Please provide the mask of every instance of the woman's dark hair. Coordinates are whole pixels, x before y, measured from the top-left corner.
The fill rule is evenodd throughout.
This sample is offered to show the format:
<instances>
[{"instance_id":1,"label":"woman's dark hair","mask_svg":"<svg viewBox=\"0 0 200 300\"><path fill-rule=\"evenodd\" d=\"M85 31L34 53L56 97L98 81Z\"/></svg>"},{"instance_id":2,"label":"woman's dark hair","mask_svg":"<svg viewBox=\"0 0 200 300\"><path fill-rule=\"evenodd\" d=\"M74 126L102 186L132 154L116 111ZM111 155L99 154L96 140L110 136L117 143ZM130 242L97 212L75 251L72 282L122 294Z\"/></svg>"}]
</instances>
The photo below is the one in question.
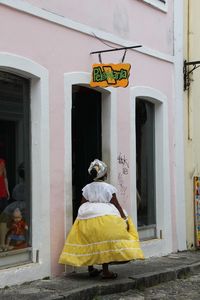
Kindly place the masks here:
<instances>
[{"instance_id":1,"label":"woman's dark hair","mask_svg":"<svg viewBox=\"0 0 200 300\"><path fill-rule=\"evenodd\" d=\"M93 168L90 173L91 180L92 179L93 179L97 177L97 170L94 168Z\"/></svg>"}]
</instances>

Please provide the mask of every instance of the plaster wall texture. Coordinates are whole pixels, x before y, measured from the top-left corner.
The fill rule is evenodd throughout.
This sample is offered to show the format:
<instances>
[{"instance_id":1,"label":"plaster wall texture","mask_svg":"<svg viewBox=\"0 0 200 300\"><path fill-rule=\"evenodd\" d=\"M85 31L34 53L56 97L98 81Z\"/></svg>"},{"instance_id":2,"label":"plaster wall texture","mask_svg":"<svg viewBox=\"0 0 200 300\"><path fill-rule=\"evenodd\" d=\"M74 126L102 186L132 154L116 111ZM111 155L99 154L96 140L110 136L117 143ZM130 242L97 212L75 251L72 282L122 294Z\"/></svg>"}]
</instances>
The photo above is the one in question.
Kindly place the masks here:
<instances>
[{"instance_id":1,"label":"plaster wall texture","mask_svg":"<svg viewBox=\"0 0 200 300\"><path fill-rule=\"evenodd\" d=\"M0 0L0 34L1 38L0 51L14 54L31 59L47 69L49 73L50 149L50 222L51 244L51 272L58 275L62 269L57 263L58 257L62 248L65 234L65 205L64 201L65 195L65 172L64 167L65 151L65 109L64 74L70 72L91 72L91 65L98 60L98 56L92 56L88 53L94 50L106 48L99 40L91 36L48 21L2 5ZM174 89L173 38L173 1L168 1L168 10L167 14L151 7L140 1L123 1L123 7L121 1L62 1L46 1L32 0L23 2L29 3L84 24L90 25L94 30L101 29L106 35L108 31L127 40L136 41L164 54L168 55L171 59L167 61L161 58L136 51L128 51L126 61L132 63L132 68L129 87L144 86L155 89L166 96L168 107L168 130L169 136L165 136L169 141L169 155L165 159L169 160L170 180L169 187L170 199L169 228L172 224L172 250L177 250L176 211L176 205L175 152L174 148L176 119L174 108L175 95ZM130 89L117 89L117 139L118 147L117 152L125 155L130 162L130 147L131 121L129 116L130 108ZM120 200L127 210L131 211L130 175L126 179L127 193ZM122 53L106 54L102 56L104 62L117 62L121 61ZM160 253L155 247L152 251L152 255L159 255L171 250L163 248ZM15 1L20 4L23 1Z\"/></svg>"},{"instance_id":2,"label":"plaster wall texture","mask_svg":"<svg viewBox=\"0 0 200 300\"><path fill-rule=\"evenodd\" d=\"M46 9L54 13L71 19L78 22L103 30L103 31L113 33L128 40L135 41L139 43L166 53L172 54L173 50L173 12L172 7L173 1L168 1L168 12L167 14L150 6L143 1L134 0L128 1L112 0L108 2L95 0L94 1L88 0L83 1L79 0L71 1L59 0L59 6L55 0L26 0L31 4L35 5L41 8Z\"/></svg>"}]
</instances>

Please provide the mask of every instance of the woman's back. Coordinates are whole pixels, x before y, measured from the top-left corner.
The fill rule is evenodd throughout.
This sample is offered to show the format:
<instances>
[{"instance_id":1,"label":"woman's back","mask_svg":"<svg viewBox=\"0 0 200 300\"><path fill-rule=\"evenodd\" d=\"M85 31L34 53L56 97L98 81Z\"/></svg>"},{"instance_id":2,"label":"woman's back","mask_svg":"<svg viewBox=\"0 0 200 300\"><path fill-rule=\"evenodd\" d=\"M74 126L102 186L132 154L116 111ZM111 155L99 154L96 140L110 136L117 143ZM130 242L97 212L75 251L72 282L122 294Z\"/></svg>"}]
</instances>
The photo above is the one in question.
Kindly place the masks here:
<instances>
[{"instance_id":1,"label":"woman's back","mask_svg":"<svg viewBox=\"0 0 200 300\"><path fill-rule=\"evenodd\" d=\"M90 202L107 203L112 199L112 195L115 194L116 194L117 191L115 187L110 184L107 183L102 181L95 181L85 186L82 190L84 198Z\"/></svg>"}]
</instances>

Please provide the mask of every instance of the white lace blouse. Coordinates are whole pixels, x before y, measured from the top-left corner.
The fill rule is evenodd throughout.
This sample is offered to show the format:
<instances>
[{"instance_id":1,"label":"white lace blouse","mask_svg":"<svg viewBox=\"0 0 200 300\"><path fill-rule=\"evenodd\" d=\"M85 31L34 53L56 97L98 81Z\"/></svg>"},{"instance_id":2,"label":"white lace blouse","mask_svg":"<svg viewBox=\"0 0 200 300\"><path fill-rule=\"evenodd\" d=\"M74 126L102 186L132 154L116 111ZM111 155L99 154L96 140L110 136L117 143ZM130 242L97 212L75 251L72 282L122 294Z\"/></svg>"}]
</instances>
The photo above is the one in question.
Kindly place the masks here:
<instances>
[{"instance_id":1,"label":"white lace blouse","mask_svg":"<svg viewBox=\"0 0 200 300\"><path fill-rule=\"evenodd\" d=\"M115 193L116 195L117 191L116 188L110 184L109 184L105 182L92 182L84 187L82 190L82 194L86 200L90 201L89 202L108 203L112 199L112 195Z\"/></svg>"},{"instance_id":2,"label":"white lace blouse","mask_svg":"<svg viewBox=\"0 0 200 300\"><path fill-rule=\"evenodd\" d=\"M113 215L120 216L119 212L116 207L112 204L110 202L111 198L112 200L112 195L117 192L116 188L110 184L103 182L92 182L84 187L82 190L82 194L86 200L88 200L89 201L81 205L78 211L78 215L77 218L80 219L88 219L100 216L107 215Z\"/></svg>"}]
</instances>

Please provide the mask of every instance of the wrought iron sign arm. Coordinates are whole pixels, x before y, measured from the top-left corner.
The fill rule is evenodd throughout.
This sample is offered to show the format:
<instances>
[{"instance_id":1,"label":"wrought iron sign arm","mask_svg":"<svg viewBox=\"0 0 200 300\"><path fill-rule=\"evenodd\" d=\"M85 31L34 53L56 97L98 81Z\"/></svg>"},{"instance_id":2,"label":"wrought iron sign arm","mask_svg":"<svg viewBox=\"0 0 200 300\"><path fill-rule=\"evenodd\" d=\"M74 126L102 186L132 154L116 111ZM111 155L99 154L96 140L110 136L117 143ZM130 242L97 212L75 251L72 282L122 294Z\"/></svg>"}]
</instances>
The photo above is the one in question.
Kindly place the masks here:
<instances>
[{"instance_id":1,"label":"wrought iron sign arm","mask_svg":"<svg viewBox=\"0 0 200 300\"><path fill-rule=\"evenodd\" d=\"M190 74L196 69L200 67L200 61L197 61L187 62L185 59L183 68L184 82L184 91L189 89L190 83L193 80L190 78ZM189 66L193 66L193 68L191 69L189 69Z\"/></svg>"},{"instance_id":2,"label":"wrought iron sign arm","mask_svg":"<svg viewBox=\"0 0 200 300\"><path fill-rule=\"evenodd\" d=\"M98 54L100 64L101 62L102 64L101 53L109 52L118 51L124 50L124 54L122 58L122 61L123 63L126 55L126 53L128 49L132 49L142 47L142 45L134 45L136 46L123 47L110 49L104 50L102 50L90 52L90 54Z\"/></svg>"},{"instance_id":3,"label":"wrought iron sign arm","mask_svg":"<svg viewBox=\"0 0 200 300\"><path fill-rule=\"evenodd\" d=\"M126 47L116 48L112 49L102 50L90 52L90 54L95 54L114 51L126 50L136 48L142 47L142 45L135 45L137 46L132 46Z\"/></svg>"}]
</instances>

